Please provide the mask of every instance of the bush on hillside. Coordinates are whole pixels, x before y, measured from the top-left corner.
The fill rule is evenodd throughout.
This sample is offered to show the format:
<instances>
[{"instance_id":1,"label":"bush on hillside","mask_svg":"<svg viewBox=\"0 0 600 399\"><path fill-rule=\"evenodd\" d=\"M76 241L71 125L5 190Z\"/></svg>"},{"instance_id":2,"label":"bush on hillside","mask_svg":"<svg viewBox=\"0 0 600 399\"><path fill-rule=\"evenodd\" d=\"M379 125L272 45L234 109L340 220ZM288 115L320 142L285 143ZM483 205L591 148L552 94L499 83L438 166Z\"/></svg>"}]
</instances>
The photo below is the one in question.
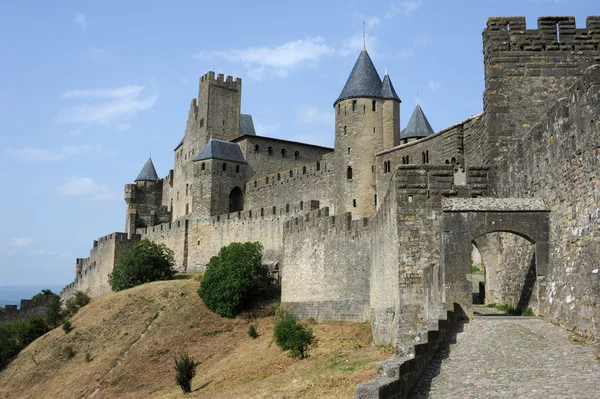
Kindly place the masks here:
<instances>
[{"instance_id":1,"label":"bush on hillside","mask_svg":"<svg viewBox=\"0 0 600 399\"><path fill-rule=\"evenodd\" d=\"M46 333L49 329L44 319L37 317L32 317L25 321L20 320L8 324L0 325L0 369L7 365L13 357L14 357L29 344L39 337Z\"/></svg>"},{"instance_id":2,"label":"bush on hillside","mask_svg":"<svg viewBox=\"0 0 600 399\"><path fill-rule=\"evenodd\" d=\"M65 303L65 316L69 317L74 315L80 308L88 304L92 300L88 295L81 291L76 291L75 295L67 300Z\"/></svg>"},{"instance_id":3,"label":"bush on hillside","mask_svg":"<svg viewBox=\"0 0 600 399\"><path fill-rule=\"evenodd\" d=\"M258 242L248 243L233 243L222 248L217 256L211 258L207 266L198 292L204 303L209 309L222 316L234 317L242 310L244 305L252 299L266 293L270 285L271 281L268 270L262 263L262 245Z\"/></svg>"},{"instance_id":4,"label":"bush on hillside","mask_svg":"<svg viewBox=\"0 0 600 399\"><path fill-rule=\"evenodd\" d=\"M306 352L314 342L314 336L311 328L297 323L294 314L290 312L284 311L276 318L275 323L274 334L276 343L282 350L289 350L292 357L296 357L302 359L306 356Z\"/></svg>"},{"instance_id":5,"label":"bush on hillside","mask_svg":"<svg viewBox=\"0 0 600 399\"><path fill-rule=\"evenodd\" d=\"M109 283L113 291L119 291L153 281L164 280L168 280L172 278L174 273L174 252L163 244L157 244L151 241L144 239L131 248L122 253L117 264L109 277Z\"/></svg>"},{"instance_id":6,"label":"bush on hillside","mask_svg":"<svg viewBox=\"0 0 600 399\"><path fill-rule=\"evenodd\" d=\"M191 382L195 374L196 368L200 363L193 360L187 353L186 353L181 355L179 359L174 359L175 364L176 378L176 382L181 388L184 393L188 393L191 392Z\"/></svg>"}]
</instances>

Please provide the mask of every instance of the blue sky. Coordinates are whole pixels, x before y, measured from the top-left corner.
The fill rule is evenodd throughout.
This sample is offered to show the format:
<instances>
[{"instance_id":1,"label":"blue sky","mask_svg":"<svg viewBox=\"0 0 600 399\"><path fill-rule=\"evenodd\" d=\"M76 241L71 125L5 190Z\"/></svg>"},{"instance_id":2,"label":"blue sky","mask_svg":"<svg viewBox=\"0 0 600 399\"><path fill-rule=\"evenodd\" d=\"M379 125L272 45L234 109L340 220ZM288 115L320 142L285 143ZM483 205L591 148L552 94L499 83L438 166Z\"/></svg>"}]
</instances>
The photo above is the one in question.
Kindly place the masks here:
<instances>
[{"instance_id":1,"label":"blue sky","mask_svg":"<svg viewBox=\"0 0 600 399\"><path fill-rule=\"evenodd\" d=\"M537 17L545 15L575 15L578 27L585 27L585 17L598 12L597 0L349 1L252 1L229 2L177 1L53 1L24 1L0 3L0 162L3 178L0 202L4 221L0 230L0 284L66 284L74 279L75 257L86 257L95 238L124 229L125 207L122 188L136 177L151 151L158 173L164 177L173 164L172 151L184 133L190 100L197 95L199 77L210 69L243 78L242 112L252 114L258 134L332 146L334 130L333 101L337 98L362 46L362 23L366 22L367 48L381 76L387 66L396 90L403 101L401 110L402 126L406 124L419 95L422 106L436 132L482 111L483 73L481 33L489 16L527 16L529 28L536 28Z\"/></svg>"}]
</instances>

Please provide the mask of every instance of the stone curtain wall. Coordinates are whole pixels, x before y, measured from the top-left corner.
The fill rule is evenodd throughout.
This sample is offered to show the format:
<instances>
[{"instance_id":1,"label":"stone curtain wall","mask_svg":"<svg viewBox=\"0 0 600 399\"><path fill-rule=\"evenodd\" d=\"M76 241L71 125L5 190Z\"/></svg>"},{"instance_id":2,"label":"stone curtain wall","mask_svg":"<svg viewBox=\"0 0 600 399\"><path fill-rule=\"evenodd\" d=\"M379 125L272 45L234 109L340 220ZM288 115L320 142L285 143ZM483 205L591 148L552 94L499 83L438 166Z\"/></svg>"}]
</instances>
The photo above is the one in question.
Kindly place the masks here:
<instances>
[{"instance_id":1,"label":"stone curtain wall","mask_svg":"<svg viewBox=\"0 0 600 399\"><path fill-rule=\"evenodd\" d=\"M61 291L60 296L63 301L74 295L76 291L82 291L91 297L95 297L111 291L108 281L108 277L122 252L136 244L140 239L140 235L135 235L129 240L126 233L114 233L109 235L102 237L95 241L92 249L88 258L78 258L76 262L76 278Z\"/></svg>"},{"instance_id":2,"label":"stone curtain wall","mask_svg":"<svg viewBox=\"0 0 600 399\"><path fill-rule=\"evenodd\" d=\"M298 204L302 201L305 205L312 200L318 200L321 207L333 207L334 176L333 166L329 161L323 160L315 162L291 169L282 170L278 172L249 181L246 185L246 205L247 209L267 208L277 204Z\"/></svg>"},{"instance_id":3,"label":"stone curtain wall","mask_svg":"<svg viewBox=\"0 0 600 399\"><path fill-rule=\"evenodd\" d=\"M535 197L543 199L552 211L550 216L551 242L549 269L547 275L546 318L582 334L600 338L600 262L600 182L599 178L600 140L600 65L587 70L582 80L572 87L565 98L558 101L547 113L544 118L519 140L499 167L498 184L501 196Z\"/></svg>"},{"instance_id":4,"label":"stone curtain wall","mask_svg":"<svg viewBox=\"0 0 600 399\"><path fill-rule=\"evenodd\" d=\"M333 319L360 322L369 320L369 282L372 252L371 239L371 227L368 219L352 220L352 215L348 213L330 216L328 208L322 208L304 216L287 221L284 225L284 262L282 280L282 307L293 311L298 318L314 317L318 322Z\"/></svg>"},{"instance_id":5,"label":"stone curtain wall","mask_svg":"<svg viewBox=\"0 0 600 399\"><path fill-rule=\"evenodd\" d=\"M575 17L542 17L538 19L538 29L526 29L526 21L524 17L490 18L483 33L485 74L484 112L489 154L485 155L491 164L500 161L515 141L529 130L567 89L580 78L586 67L595 63L600 42L600 17L587 17L586 28L576 29Z\"/></svg>"},{"instance_id":6,"label":"stone curtain wall","mask_svg":"<svg viewBox=\"0 0 600 399\"><path fill-rule=\"evenodd\" d=\"M187 217L183 217L172 222L165 223L151 227L139 229L135 231L144 239L148 239L158 244L164 244L174 251L175 259L175 268L179 271L186 271L187 265L187 260L185 255L186 249L186 240L189 221Z\"/></svg>"},{"instance_id":7,"label":"stone curtain wall","mask_svg":"<svg viewBox=\"0 0 600 399\"><path fill-rule=\"evenodd\" d=\"M21 320L26 320L32 317L38 317L43 318L45 317L51 303L51 298L43 297L34 304L31 299L21 299L19 308L15 305L6 305L4 308L0 307L0 324L6 324Z\"/></svg>"}]
</instances>

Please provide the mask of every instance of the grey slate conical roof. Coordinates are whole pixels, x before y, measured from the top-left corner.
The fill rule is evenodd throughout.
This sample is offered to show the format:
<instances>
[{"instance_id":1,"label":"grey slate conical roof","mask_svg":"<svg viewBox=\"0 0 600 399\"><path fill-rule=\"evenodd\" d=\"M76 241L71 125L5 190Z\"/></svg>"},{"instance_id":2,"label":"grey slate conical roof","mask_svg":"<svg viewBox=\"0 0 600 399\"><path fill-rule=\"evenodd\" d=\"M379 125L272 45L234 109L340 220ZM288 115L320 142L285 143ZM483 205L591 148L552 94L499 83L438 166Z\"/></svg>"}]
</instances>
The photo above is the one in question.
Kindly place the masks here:
<instances>
[{"instance_id":1,"label":"grey slate conical roof","mask_svg":"<svg viewBox=\"0 0 600 399\"><path fill-rule=\"evenodd\" d=\"M135 180L135 182L140 181L158 181L159 179L151 158L149 158L147 162L145 164L138 176Z\"/></svg>"},{"instance_id":2,"label":"grey slate conical roof","mask_svg":"<svg viewBox=\"0 0 600 399\"><path fill-rule=\"evenodd\" d=\"M247 163L239 145L235 143L214 139L210 139L203 149L200 152L192 161L198 161L208 159L218 159L232 161L240 163Z\"/></svg>"},{"instance_id":3,"label":"grey slate conical roof","mask_svg":"<svg viewBox=\"0 0 600 399\"><path fill-rule=\"evenodd\" d=\"M344 99L360 97L369 97L382 98L382 83L370 57L365 49L363 49L360 54L340 95L334 104Z\"/></svg>"},{"instance_id":4,"label":"grey slate conical roof","mask_svg":"<svg viewBox=\"0 0 600 399\"><path fill-rule=\"evenodd\" d=\"M417 104L410 119L406 128L401 131L400 137L401 139L416 138L422 138L434 134L434 131L419 104Z\"/></svg>"},{"instance_id":5,"label":"grey slate conical roof","mask_svg":"<svg viewBox=\"0 0 600 399\"><path fill-rule=\"evenodd\" d=\"M384 99L393 99L398 101L401 102L401 101L394 88L386 69L386 74L385 74L382 86L381 94Z\"/></svg>"}]
</instances>

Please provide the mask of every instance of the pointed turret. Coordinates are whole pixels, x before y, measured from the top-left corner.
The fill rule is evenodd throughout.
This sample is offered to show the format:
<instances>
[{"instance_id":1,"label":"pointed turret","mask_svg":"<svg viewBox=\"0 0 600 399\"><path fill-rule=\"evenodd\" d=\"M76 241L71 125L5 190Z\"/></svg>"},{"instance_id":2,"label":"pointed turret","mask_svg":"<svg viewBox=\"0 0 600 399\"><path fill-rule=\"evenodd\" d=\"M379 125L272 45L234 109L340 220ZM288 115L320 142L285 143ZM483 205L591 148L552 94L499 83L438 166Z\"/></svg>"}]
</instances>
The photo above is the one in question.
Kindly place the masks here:
<instances>
[{"instance_id":1,"label":"pointed turret","mask_svg":"<svg viewBox=\"0 0 600 399\"><path fill-rule=\"evenodd\" d=\"M350 98L370 97L375 98L381 98L382 83L370 57L365 49L363 49L360 54L340 95L337 99L334 104L342 100Z\"/></svg>"},{"instance_id":2,"label":"pointed turret","mask_svg":"<svg viewBox=\"0 0 600 399\"><path fill-rule=\"evenodd\" d=\"M435 133L423 111L419 104L417 104L413 113L405 129L402 130L400 136L401 140L405 143L410 139L418 139L426 137Z\"/></svg>"},{"instance_id":3,"label":"pointed turret","mask_svg":"<svg viewBox=\"0 0 600 399\"><path fill-rule=\"evenodd\" d=\"M135 180L135 182L142 181L151 181L155 182L159 180L159 178L156 171L151 158L150 157Z\"/></svg>"},{"instance_id":4,"label":"pointed turret","mask_svg":"<svg viewBox=\"0 0 600 399\"><path fill-rule=\"evenodd\" d=\"M401 102L401 100L397 94L394 88L390 78L387 72L387 68L386 67L386 72L383 81L382 87L381 94L384 99L392 99Z\"/></svg>"}]
</instances>

